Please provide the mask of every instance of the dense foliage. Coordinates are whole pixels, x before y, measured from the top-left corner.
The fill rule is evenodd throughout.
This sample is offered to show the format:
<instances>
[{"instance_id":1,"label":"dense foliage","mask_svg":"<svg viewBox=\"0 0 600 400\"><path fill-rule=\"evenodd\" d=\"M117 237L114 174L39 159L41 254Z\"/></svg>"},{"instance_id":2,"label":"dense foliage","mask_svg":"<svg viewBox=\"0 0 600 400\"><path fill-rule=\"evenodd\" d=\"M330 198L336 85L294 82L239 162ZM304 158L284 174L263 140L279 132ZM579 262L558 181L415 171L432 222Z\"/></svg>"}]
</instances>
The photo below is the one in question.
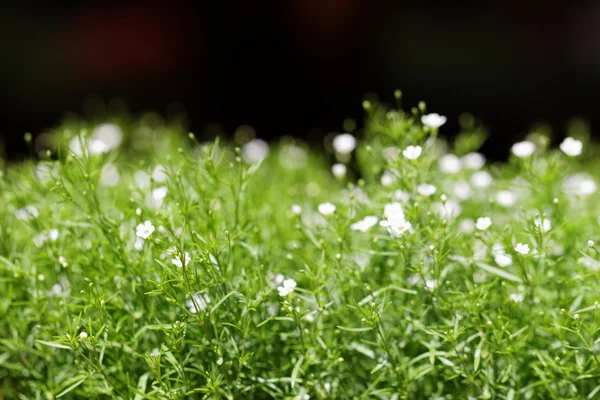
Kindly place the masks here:
<instances>
[{"instance_id":1,"label":"dense foliage","mask_svg":"<svg viewBox=\"0 0 600 400\"><path fill-rule=\"evenodd\" d=\"M40 159L8 167L0 180L0 399L96 398L151 399L214 398L243 399L373 398L386 399L590 399L600 397L599 258L593 240L597 234L599 197L593 177L595 149L581 129L554 149L547 138L536 133L514 146L506 164L489 165L477 151L486 136L471 116L461 118L462 131L451 146L436 136L446 118L425 112L424 104L405 112L365 102L368 118L364 131L328 138L327 153L312 151L299 141L285 139L271 145L239 135L241 149L215 142L205 143L153 118L97 125L73 119L53 133L54 147Z\"/></svg>"}]
</instances>

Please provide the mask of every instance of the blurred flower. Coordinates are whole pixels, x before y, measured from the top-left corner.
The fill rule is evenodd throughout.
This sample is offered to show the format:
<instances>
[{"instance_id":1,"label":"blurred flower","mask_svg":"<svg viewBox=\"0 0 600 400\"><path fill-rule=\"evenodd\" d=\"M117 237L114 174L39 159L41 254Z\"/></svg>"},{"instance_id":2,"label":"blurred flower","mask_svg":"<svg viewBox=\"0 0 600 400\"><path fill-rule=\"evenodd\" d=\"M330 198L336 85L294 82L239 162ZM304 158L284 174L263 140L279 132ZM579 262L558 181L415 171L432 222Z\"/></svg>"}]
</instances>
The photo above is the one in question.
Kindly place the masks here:
<instances>
[{"instance_id":1,"label":"blurred flower","mask_svg":"<svg viewBox=\"0 0 600 400\"><path fill-rule=\"evenodd\" d=\"M352 152L356 146L356 138L352 135L348 133L344 133L336 136L333 140L333 147L335 152L343 154L348 154Z\"/></svg>"},{"instance_id":2,"label":"blurred flower","mask_svg":"<svg viewBox=\"0 0 600 400\"><path fill-rule=\"evenodd\" d=\"M420 156L422 152L422 148L419 146L414 146L410 145L405 149L403 151L403 156L411 160L415 160Z\"/></svg>"},{"instance_id":3,"label":"blurred flower","mask_svg":"<svg viewBox=\"0 0 600 400\"><path fill-rule=\"evenodd\" d=\"M198 313L199 311L203 311L211 301L208 295L196 293L192 297L192 298L186 301L186 305L191 313L194 314Z\"/></svg>"},{"instance_id":4,"label":"blurred flower","mask_svg":"<svg viewBox=\"0 0 600 400\"><path fill-rule=\"evenodd\" d=\"M301 206L297 204L293 204L291 207L291 210L294 215L300 215L302 211L302 207Z\"/></svg>"},{"instance_id":5,"label":"blurred flower","mask_svg":"<svg viewBox=\"0 0 600 400\"><path fill-rule=\"evenodd\" d=\"M523 142L518 142L514 144L511 148L512 153L516 156L520 158L525 158L530 156L534 153L536 149L535 144L529 141L521 141Z\"/></svg>"},{"instance_id":6,"label":"blurred flower","mask_svg":"<svg viewBox=\"0 0 600 400\"><path fill-rule=\"evenodd\" d=\"M471 152L462 157L462 163L464 167L468 169L477 170L481 168L485 165L485 157L480 153L475 152Z\"/></svg>"},{"instance_id":7,"label":"blurred flower","mask_svg":"<svg viewBox=\"0 0 600 400\"><path fill-rule=\"evenodd\" d=\"M440 158L439 163L439 167L442 172L449 174L454 174L459 173L462 167L461 161L456 155L452 154L446 154Z\"/></svg>"},{"instance_id":8,"label":"blurred flower","mask_svg":"<svg viewBox=\"0 0 600 400\"><path fill-rule=\"evenodd\" d=\"M430 114L424 115L421 117L421 121L425 126L429 127L438 128L445 124L447 120L448 119L444 116L440 115L436 113L432 113Z\"/></svg>"},{"instance_id":9,"label":"blurred flower","mask_svg":"<svg viewBox=\"0 0 600 400\"><path fill-rule=\"evenodd\" d=\"M481 217L479 218L478 218L475 225L477 229L482 231L486 230L492 225L492 221L490 217Z\"/></svg>"},{"instance_id":10,"label":"blurred flower","mask_svg":"<svg viewBox=\"0 0 600 400\"><path fill-rule=\"evenodd\" d=\"M496 198L495 196L496 203L500 205L500 206L507 207L513 206L516 202L517 198L515 194L511 191L507 190L501 190L496 193Z\"/></svg>"},{"instance_id":11,"label":"blurred flower","mask_svg":"<svg viewBox=\"0 0 600 400\"><path fill-rule=\"evenodd\" d=\"M490 186L492 184L493 180L492 176L486 171L478 171L473 174L471 178L471 182L475 187L482 188L486 188Z\"/></svg>"},{"instance_id":12,"label":"blurred flower","mask_svg":"<svg viewBox=\"0 0 600 400\"><path fill-rule=\"evenodd\" d=\"M292 293L297 285L296 281L292 279L286 279L285 281L284 279L282 286L277 287L278 292L281 297L284 297Z\"/></svg>"},{"instance_id":13,"label":"blurred flower","mask_svg":"<svg viewBox=\"0 0 600 400\"><path fill-rule=\"evenodd\" d=\"M529 254L530 250L528 244L518 243L515 247L515 251L521 254L525 255Z\"/></svg>"},{"instance_id":14,"label":"blurred flower","mask_svg":"<svg viewBox=\"0 0 600 400\"><path fill-rule=\"evenodd\" d=\"M181 258L177 257L172 259L171 262L174 265L179 268L181 268L188 265L188 264L190 260L190 256L188 252L185 252L182 257L183 259L183 264Z\"/></svg>"},{"instance_id":15,"label":"blurred flower","mask_svg":"<svg viewBox=\"0 0 600 400\"><path fill-rule=\"evenodd\" d=\"M541 230L541 232L545 233L551 230L552 227L551 222L549 219L545 218L542 220L541 218L537 218L535 219L534 220L534 225Z\"/></svg>"},{"instance_id":16,"label":"blurred flower","mask_svg":"<svg viewBox=\"0 0 600 400\"><path fill-rule=\"evenodd\" d=\"M351 230L365 232L377 224L378 220L379 219L375 216L366 216L361 220L352 224L350 227Z\"/></svg>"},{"instance_id":17,"label":"blurred flower","mask_svg":"<svg viewBox=\"0 0 600 400\"><path fill-rule=\"evenodd\" d=\"M425 183L421 183L423 184L418 185L417 190L420 195L428 197L434 194L435 194L436 190L437 190L435 186L430 184Z\"/></svg>"},{"instance_id":18,"label":"blurred flower","mask_svg":"<svg viewBox=\"0 0 600 400\"><path fill-rule=\"evenodd\" d=\"M326 216L334 213L336 209L335 205L329 202L327 202L318 205L318 210L321 214Z\"/></svg>"},{"instance_id":19,"label":"blurred flower","mask_svg":"<svg viewBox=\"0 0 600 400\"><path fill-rule=\"evenodd\" d=\"M269 152L269 146L264 140L258 139L254 139L242 146L241 154L242 158L245 162L250 164L262 161L265 157L266 158Z\"/></svg>"},{"instance_id":20,"label":"blurred flower","mask_svg":"<svg viewBox=\"0 0 600 400\"><path fill-rule=\"evenodd\" d=\"M340 179L344 178L347 172L347 169L345 165L340 163L337 163L332 166L332 172L335 177L339 179Z\"/></svg>"},{"instance_id":21,"label":"blurred flower","mask_svg":"<svg viewBox=\"0 0 600 400\"><path fill-rule=\"evenodd\" d=\"M566 137L560 145L560 150L564 152L566 155L574 157L575 156L579 156L582 152L583 145L581 141L578 140L571 137Z\"/></svg>"},{"instance_id":22,"label":"blurred flower","mask_svg":"<svg viewBox=\"0 0 600 400\"><path fill-rule=\"evenodd\" d=\"M36 207L31 205L29 205L15 211L15 215L17 219L27 221L32 220L38 217L39 213Z\"/></svg>"}]
</instances>

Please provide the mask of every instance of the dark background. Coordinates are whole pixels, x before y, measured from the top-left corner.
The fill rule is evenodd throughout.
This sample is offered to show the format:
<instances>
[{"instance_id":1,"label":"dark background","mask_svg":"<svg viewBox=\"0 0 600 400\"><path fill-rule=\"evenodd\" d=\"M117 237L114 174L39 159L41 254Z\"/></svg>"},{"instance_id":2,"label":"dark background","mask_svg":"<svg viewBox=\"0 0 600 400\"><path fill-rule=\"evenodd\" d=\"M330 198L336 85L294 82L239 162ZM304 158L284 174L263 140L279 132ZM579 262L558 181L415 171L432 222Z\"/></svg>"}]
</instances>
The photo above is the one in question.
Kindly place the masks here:
<instances>
[{"instance_id":1,"label":"dark background","mask_svg":"<svg viewBox=\"0 0 600 400\"><path fill-rule=\"evenodd\" d=\"M0 130L9 158L18 158L24 153L23 132L39 133L57 124L66 111L81 112L91 95L106 101L121 97L133 112L153 110L165 115L185 108L192 131L200 133L208 123L218 122L231 134L240 124L251 124L261 138L271 139L286 135L315 138L330 131L341 131L344 118L362 119L361 102L367 92L374 92L386 101L393 101L393 89L402 88L406 107L426 100L429 110L447 115L450 121L441 131L448 136L458 129L456 118L465 110L483 119L492 135L484 149L491 158L502 158L513 141L523 136L535 122L547 122L560 137L570 117L584 116L594 129L600 121L597 110L600 85L600 2L560 2L513 0L487 0L465 5L452 1L406 2L343 0L236 1L226 0L187 3L162 0L131 3L101 1L30 3L11 0L0 4L0 97Z\"/></svg>"}]
</instances>

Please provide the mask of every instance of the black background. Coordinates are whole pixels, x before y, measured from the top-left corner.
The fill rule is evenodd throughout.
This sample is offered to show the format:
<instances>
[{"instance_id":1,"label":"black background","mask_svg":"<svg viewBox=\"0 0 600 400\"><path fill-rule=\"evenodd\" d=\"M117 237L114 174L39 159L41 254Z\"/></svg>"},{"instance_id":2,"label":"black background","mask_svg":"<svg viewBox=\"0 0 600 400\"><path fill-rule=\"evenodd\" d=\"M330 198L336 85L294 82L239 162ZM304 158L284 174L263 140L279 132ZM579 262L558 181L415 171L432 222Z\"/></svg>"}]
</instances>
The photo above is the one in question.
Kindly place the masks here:
<instances>
[{"instance_id":1,"label":"black background","mask_svg":"<svg viewBox=\"0 0 600 400\"><path fill-rule=\"evenodd\" d=\"M566 2L491 0L473 3L336 0L245 1L220 0L189 3L168 1L124 2L99 1L31 3L11 0L0 5L0 83L1 107L0 132L9 158L19 159L24 152L23 133L27 131L37 134L57 124L66 111L80 112L91 95L107 101L122 98L133 112L153 110L167 116L172 109L186 109L192 131L200 133L208 123L219 122L228 133L241 124L251 124L261 138L272 139L285 135L315 138L341 129L344 118L355 118L360 124L363 114L361 103L366 93L377 93L383 100L392 101L394 89L402 89L406 107L426 100L429 110L447 115L450 121L441 131L450 137L457 129L456 118L466 110L483 119L492 135L484 149L491 158L503 158L512 142L521 137L537 122L549 123L559 137L565 134L564 126L571 117L582 116L595 128L600 121L597 98L600 87L600 2Z\"/></svg>"}]
</instances>

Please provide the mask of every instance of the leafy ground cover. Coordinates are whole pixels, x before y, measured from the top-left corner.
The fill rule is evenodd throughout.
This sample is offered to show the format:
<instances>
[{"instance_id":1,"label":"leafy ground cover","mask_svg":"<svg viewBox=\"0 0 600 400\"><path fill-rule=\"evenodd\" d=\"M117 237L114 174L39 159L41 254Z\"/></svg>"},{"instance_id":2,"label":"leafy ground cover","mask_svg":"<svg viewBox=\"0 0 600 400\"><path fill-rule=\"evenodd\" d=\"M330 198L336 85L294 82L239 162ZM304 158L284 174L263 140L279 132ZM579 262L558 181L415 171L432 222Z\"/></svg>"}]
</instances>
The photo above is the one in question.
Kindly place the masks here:
<instances>
[{"instance_id":1,"label":"leafy ground cover","mask_svg":"<svg viewBox=\"0 0 600 400\"><path fill-rule=\"evenodd\" d=\"M216 398L239 399L377 398L382 399L600 399L599 258L594 241L598 234L597 149L583 129L573 129L572 136L552 146L548 137L534 133L512 147L506 163L490 164L478 151L486 135L473 117L461 117L462 131L451 144L437 137L447 119L426 111L424 104L406 111L366 102L367 121L363 130L330 138L324 152L311 150L303 142L287 138L269 145L259 139L241 138L240 148L218 142L201 143L192 135L151 118L98 124L73 119L53 132L53 150L39 158L5 168L0 186L0 397L11 399L93 398L150 399Z\"/></svg>"}]
</instances>

